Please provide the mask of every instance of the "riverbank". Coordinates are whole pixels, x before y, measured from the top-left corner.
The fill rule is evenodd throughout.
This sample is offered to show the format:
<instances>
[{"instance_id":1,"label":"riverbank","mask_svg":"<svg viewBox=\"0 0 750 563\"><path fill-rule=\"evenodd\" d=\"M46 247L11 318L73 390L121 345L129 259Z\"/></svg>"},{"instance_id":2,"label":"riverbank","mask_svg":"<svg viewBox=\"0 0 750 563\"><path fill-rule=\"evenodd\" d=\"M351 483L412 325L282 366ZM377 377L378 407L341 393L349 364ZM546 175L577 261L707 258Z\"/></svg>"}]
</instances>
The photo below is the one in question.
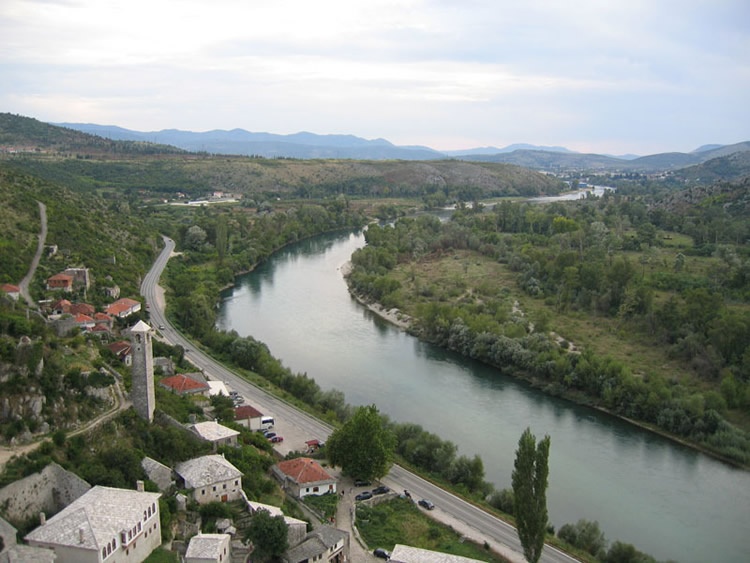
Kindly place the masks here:
<instances>
[{"instance_id":1,"label":"riverbank","mask_svg":"<svg viewBox=\"0 0 750 563\"><path fill-rule=\"evenodd\" d=\"M669 433L651 424L628 418L613 412L606 408L596 404L588 396L561 389L558 385L552 395L582 406L589 407L642 429L694 450L735 468L750 471L750 466L725 456L702 445L684 439ZM350 260L339 268L346 282L350 295L360 304L384 320L424 341L438 345L424 338L420 331L414 329L413 318L396 308L387 309L380 304L369 300L359 294L352 289L348 279L353 267ZM513 370L503 372L528 383L536 389L548 394L551 383ZM498 366L487 364L498 369L502 369ZM571 353L579 353L574 350L570 350Z\"/></svg>"}]
</instances>

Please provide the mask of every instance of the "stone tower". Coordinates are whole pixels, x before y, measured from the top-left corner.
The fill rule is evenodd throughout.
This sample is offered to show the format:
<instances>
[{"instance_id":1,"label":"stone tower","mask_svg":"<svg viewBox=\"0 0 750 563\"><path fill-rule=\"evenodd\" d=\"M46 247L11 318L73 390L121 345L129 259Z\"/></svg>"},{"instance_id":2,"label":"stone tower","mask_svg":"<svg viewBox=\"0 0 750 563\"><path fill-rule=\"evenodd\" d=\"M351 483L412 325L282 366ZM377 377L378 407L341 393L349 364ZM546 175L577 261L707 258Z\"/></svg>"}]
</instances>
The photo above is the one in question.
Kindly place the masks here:
<instances>
[{"instance_id":1,"label":"stone tower","mask_svg":"<svg viewBox=\"0 0 750 563\"><path fill-rule=\"evenodd\" d=\"M153 372L152 343L151 339L153 331L150 326L143 321L139 321L130 330L132 362L131 370L132 376L131 398L134 409L140 416L152 422L155 406L154 377Z\"/></svg>"}]
</instances>

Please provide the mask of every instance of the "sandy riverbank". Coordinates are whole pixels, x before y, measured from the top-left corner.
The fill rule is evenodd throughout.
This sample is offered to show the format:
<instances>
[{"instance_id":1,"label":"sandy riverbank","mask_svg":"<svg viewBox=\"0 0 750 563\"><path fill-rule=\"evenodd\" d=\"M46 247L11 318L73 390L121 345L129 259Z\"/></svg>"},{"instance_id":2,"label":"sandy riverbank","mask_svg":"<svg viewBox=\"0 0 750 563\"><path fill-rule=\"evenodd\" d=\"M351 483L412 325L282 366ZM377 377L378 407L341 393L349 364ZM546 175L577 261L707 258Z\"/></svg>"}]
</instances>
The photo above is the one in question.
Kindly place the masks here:
<instances>
[{"instance_id":1,"label":"sandy riverbank","mask_svg":"<svg viewBox=\"0 0 750 563\"><path fill-rule=\"evenodd\" d=\"M350 294L361 304L380 317L404 330L406 330L411 327L412 321L411 317L403 313L399 310L395 308L390 309L386 309L378 303L368 301L354 292L349 288ZM339 268L344 278L348 277L352 270L352 264L349 260Z\"/></svg>"}]
</instances>

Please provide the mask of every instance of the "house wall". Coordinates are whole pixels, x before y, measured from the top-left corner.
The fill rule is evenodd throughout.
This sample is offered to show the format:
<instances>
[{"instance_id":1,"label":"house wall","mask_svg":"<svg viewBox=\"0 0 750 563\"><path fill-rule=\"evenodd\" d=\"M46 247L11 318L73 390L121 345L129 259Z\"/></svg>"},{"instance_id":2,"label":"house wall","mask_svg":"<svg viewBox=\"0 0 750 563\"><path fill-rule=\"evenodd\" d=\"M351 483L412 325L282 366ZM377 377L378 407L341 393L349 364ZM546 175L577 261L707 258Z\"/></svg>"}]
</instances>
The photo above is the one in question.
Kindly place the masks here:
<instances>
[{"instance_id":1,"label":"house wall","mask_svg":"<svg viewBox=\"0 0 750 563\"><path fill-rule=\"evenodd\" d=\"M324 481L322 482L308 483L298 486L297 491L297 496L300 498L310 495L322 495L328 493L336 493L336 481Z\"/></svg>"},{"instance_id":2,"label":"house wall","mask_svg":"<svg viewBox=\"0 0 750 563\"><path fill-rule=\"evenodd\" d=\"M231 553L230 536L228 536L221 542L220 549L220 554L218 558L196 557L185 557L184 562L187 563L222 563L231 562Z\"/></svg>"},{"instance_id":3,"label":"house wall","mask_svg":"<svg viewBox=\"0 0 750 563\"><path fill-rule=\"evenodd\" d=\"M4 513L11 521L22 522L36 516L41 512L49 514L54 514L81 496L90 489L90 485L76 475L67 471L55 463L51 463L40 472L28 476L8 485L0 490L0 505L4 506Z\"/></svg>"},{"instance_id":4,"label":"house wall","mask_svg":"<svg viewBox=\"0 0 750 563\"><path fill-rule=\"evenodd\" d=\"M218 482L207 486L193 489L193 498L200 504L205 504L217 501L221 502L223 494L227 496L227 501L231 501L240 498L242 489L241 476L237 478Z\"/></svg>"},{"instance_id":5,"label":"house wall","mask_svg":"<svg viewBox=\"0 0 750 563\"><path fill-rule=\"evenodd\" d=\"M307 533L306 525L304 522L299 524L294 524L288 525L288 544L292 546L296 545L303 541Z\"/></svg>"}]
</instances>

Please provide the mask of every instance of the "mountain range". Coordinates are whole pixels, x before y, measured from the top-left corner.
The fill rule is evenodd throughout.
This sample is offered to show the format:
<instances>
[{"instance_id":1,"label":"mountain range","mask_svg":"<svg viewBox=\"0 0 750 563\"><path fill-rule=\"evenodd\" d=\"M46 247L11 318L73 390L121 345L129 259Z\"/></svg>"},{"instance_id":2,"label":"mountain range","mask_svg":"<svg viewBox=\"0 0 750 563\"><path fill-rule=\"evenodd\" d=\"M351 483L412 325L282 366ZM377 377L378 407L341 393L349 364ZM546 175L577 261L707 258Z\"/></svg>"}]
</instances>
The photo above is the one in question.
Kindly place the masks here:
<instances>
[{"instance_id":1,"label":"mountain range","mask_svg":"<svg viewBox=\"0 0 750 563\"><path fill-rule=\"evenodd\" d=\"M74 123L57 123L56 125L110 139L147 142L174 146L188 151L221 154L250 155L272 158L282 157L303 159L434 160L453 158L468 161L510 163L537 170L556 172L580 171L658 173L700 164L712 159L750 150L750 141L727 145L710 144L701 146L689 153L671 152L645 156L629 155L618 156L578 153L561 146L540 146L525 144L513 144L502 148L487 147L450 151L440 151L424 146L398 146L383 138L370 140L352 135L323 135L307 132L284 135L262 132L251 132L241 129L194 132L171 129L149 132L141 132L114 126Z\"/></svg>"}]
</instances>

